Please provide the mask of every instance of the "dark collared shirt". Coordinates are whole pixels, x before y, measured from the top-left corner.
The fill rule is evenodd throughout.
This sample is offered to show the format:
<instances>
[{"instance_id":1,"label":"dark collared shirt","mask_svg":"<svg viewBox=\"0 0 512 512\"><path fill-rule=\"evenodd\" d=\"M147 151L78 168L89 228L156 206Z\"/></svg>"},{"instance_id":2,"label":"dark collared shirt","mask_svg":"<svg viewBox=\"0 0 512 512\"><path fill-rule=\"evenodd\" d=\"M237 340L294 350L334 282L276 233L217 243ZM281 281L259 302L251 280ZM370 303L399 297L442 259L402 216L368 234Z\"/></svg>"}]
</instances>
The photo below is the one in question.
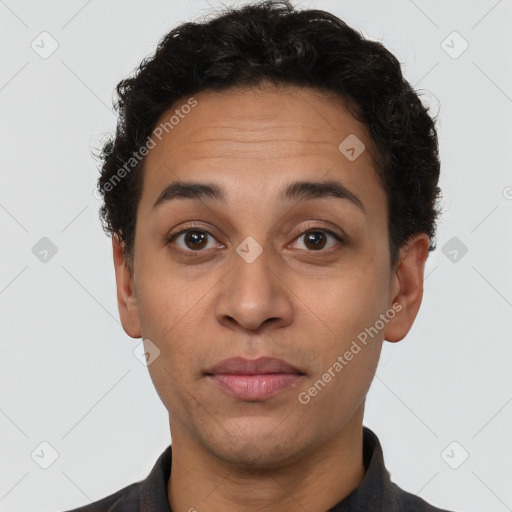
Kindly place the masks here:
<instances>
[{"instance_id":1,"label":"dark collared shirt","mask_svg":"<svg viewBox=\"0 0 512 512\"><path fill-rule=\"evenodd\" d=\"M365 469L365 474L359 486L352 492L327 512L449 512L430 505L420 497L402 490L390 480L390 476L385 467L381 445L376 435L368 427L363 427L363 458ZM170 445L159 457L149 475L145 480L132 484L100 500L68 512L172 512L168 502L167 485L171 471L172 454Z\"/></svg>"}]
</instances>

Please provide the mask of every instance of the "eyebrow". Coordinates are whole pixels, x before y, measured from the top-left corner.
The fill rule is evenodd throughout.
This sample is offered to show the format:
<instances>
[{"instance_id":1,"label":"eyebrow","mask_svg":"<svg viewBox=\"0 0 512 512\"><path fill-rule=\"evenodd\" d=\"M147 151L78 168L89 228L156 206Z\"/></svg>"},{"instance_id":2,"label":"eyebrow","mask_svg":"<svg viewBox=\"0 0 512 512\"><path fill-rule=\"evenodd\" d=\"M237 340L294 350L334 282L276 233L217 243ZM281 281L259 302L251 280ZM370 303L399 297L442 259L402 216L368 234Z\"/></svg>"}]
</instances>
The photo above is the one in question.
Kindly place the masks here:
<instances>
[{"instance_id":1,"label":"eyebrow","mask_svg":"<svg viewBox=\"0 0 512 512\"><path fill-rule=\"evenodd\" d=\"M332 197L340 199L347 200L357 207L366 215L366 211L362 202L359 198L344 185L334 180L316 182L308 181L300 181L294 182L286 186L282 192L280 198L281 201L298 199L307 200L311 199ZM175 181L164 188L153 206L154 209L173 200L187 199L194 200L214 200L226 203L226 195L223 189L214 183L204 183Z\"/></svg>"}]
</instances>

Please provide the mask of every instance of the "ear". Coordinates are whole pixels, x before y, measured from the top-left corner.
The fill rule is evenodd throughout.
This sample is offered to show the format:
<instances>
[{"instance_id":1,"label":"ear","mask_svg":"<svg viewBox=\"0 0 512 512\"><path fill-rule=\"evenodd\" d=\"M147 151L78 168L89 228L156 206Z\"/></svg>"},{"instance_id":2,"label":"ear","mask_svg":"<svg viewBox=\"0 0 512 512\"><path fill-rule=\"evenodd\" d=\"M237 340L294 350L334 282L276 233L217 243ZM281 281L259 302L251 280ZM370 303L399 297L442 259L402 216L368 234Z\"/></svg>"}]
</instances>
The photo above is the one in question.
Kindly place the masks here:
<instances>
[{"instance_id":1,"label":"ear","mask_svg":"<svg viewBox=\"0 0 512 512\"><path fill-rule=\"evenodd\" d=\"M141 333L138 305L134 290L132 271L127 268L123 252L124 243L120 241L119 235L115 234L112 238L113 250L113 255L115 270L117 293L118 308L122 325L125 332L132 338L141 338Z\"/></svg>"},{"instance_id":2,"label":"ear","mask_svg":"<svg viewBox=\"0 0 512 512\"><path fill-rule=\"evenodd\" d=\"M384 333L384 339L391 342L397 342L403 339L410 330L417 315L423 296L424 269L430 242L428 235L424 233L417 233L400 249L399 263L391 280L390 290L391 306L395 304L394 308L397 312L394 318L387 323ZM397 309L399 304L402 309Z\"/></svg>"}]
</instances>

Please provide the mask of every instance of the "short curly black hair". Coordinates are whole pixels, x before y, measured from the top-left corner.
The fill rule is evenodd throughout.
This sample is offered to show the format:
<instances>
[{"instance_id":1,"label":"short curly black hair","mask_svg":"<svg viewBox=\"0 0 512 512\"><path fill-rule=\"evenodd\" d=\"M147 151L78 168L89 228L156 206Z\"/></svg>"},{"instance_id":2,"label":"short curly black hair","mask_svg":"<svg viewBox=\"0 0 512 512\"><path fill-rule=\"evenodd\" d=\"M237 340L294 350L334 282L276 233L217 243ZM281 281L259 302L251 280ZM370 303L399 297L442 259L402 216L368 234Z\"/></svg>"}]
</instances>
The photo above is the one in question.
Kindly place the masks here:
<instances>
[{"instance_id":1,"label":"short curly black hair","mask_svg":"<svg viewBox=\"0 0 512 512\"><path fill-rule=\"evenodd\" d=\"M435 249L436 220L438 215L440 161L435 119L402 74L400 63L382 44L365 38L333 14L320 10L298 10L288 1L265 0L235 8L226 7L212 19L182 24L163 37L153 55L144 59L131 77L122 80L117 86L118 99L115 104L118 120L115 136L108 139L99 154L102 164L98 190L104 201L100 211L104 230L112 236L117 235L124 243L125 261L130 269L133 256L137 207L141 196L143 167L147 142L161 116L178 101L204 90L224 90L238 86L256 87L264 83L309 87L341 97L350 106L352 115L368 127L377 153L377 172L387 196L390 258L392 266L396 265L400 247L413 235L420 232L430 235L429 251Z\"/></svg>"}]
</instances>

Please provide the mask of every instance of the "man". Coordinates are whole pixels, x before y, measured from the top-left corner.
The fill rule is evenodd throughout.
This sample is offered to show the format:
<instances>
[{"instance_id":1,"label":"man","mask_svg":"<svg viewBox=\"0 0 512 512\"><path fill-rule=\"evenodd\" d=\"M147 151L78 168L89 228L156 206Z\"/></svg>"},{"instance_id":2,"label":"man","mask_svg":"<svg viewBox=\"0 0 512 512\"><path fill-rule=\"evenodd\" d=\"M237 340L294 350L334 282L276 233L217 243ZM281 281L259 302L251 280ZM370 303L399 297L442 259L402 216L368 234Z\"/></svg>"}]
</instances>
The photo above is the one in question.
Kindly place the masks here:
<instances>
[{"instance_id":1,"label":"man","mask_svg":"<svg viewBox=\"0 0 512 512\"><path fill-rule=\"evenodd\" d=\"M365 400L377 366L383 341L397 342L407 336L422 301L425 260L434 246L440 164L434 121L401 73L399 62L379 43L368 41L336 17L324 11L297 10L287 2L266 2L229 10L206 22L181 25L162 39L154 55L143 62L135 75L118 84L120 119L115 137L103 147L99 189L105 200L101 212L107 232L112 235L119 310L124 330L130 337L143 339L151 379L169 414L172 441L148 477L77 511L177 512L286 511L440 511L391 482L377 436L362 424Z\"/></svg>"}]
</instances>

